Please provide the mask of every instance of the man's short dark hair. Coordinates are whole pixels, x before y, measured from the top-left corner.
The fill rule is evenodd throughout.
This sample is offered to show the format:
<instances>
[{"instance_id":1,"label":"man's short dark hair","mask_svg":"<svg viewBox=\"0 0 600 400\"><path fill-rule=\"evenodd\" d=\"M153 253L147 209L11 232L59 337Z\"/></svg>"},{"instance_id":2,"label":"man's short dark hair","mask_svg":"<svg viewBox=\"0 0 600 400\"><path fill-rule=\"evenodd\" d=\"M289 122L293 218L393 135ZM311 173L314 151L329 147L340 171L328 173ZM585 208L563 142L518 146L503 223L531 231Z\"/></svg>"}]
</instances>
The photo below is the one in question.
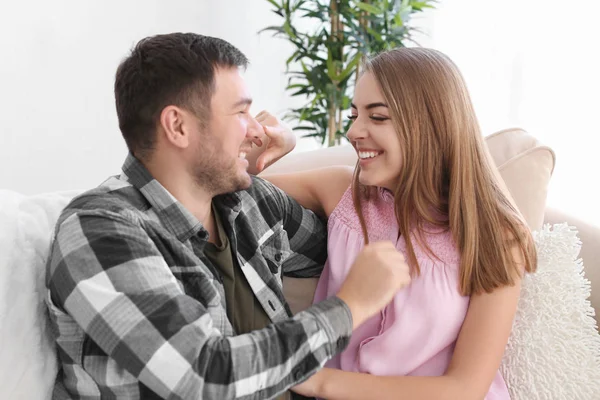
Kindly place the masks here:
<instances>
[{"instance_id":1,"label":"man's short dark hair","mask_svg":"<svg viewBox=\"0 0 600 400\"><path fill-rule=\"evenodd\" d=\"M117 69L114 87L117 113L120 129L130 151L142 159L149 156L154 147L156 139L156 129L162 110L169 105L174 105L184 108L198 116L205 124L210 119L210 103L215 87L215 70L220 67L247 67L248 60L244 54L225 40L192 33L173 33L149 37L141 40Z\"/></svg>"}]
</instances>

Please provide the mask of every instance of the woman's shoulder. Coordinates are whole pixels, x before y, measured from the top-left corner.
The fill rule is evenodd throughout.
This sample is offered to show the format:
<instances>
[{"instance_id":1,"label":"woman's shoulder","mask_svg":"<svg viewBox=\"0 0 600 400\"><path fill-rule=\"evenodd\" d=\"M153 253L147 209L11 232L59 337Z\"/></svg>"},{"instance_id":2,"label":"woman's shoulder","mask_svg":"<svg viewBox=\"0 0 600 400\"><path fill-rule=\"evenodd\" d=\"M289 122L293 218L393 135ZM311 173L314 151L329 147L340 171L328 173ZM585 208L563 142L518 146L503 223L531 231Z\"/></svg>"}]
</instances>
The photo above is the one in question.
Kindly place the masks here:
<instances>
[{"instance_id":1,"label":"woman's shoulder","mask_svg":"<svg viewBox=\"0 0 600 400\"><path fill-rule=\"evenodd\" d=\"M332 166L321 169L318 179L320 201L327 216L331 216L334 210L342 200L346 192L350 189L354 173L354 168L349 166L343 166Z\"/></svg>"},{"instance_id":2,"label":"woman's shoulder","mask_svg":"<svg viewBox=\"0 0 600 400\"><path fill-rule=\"evenodd\" d=\"M334 208L329 219L330 223L335 223L340 224L353 231L362 235L362 229L359 217L359 212L364 219L369 236L369 240L373 241L382 240L389 240L390 232L397 231L397 225L394 212L394 206L393 197L382 196L382 192L379 188L359 186L355 189L351 185L344 190L341 198ZM356 209L353 190L358 191L359 205L359 210Z\"/></svg>"}]
</instances>

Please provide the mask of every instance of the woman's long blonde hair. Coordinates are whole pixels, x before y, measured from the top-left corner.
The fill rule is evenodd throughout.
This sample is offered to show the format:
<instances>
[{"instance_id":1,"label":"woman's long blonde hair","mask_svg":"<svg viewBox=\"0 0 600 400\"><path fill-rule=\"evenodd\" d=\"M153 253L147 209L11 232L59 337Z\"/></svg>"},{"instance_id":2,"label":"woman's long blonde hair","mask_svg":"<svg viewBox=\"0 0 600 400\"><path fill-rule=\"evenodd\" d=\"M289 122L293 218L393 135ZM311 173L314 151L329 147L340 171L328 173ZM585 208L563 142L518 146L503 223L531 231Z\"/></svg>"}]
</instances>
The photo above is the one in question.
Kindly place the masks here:
<instances>
[{"instance_id":1,"label":"woman's long blonde hair","mask_svg":"<svg viewBox=\"0 0 600 400\"><path fill-rule=\"evenodd\" d=\"M500 187L491 165L464 79L455 64L444 54L436 50L421 48L400 48L382 53L364 63L364 73L371 73L378 83L389 109L391 120L400 141L402 166L397 187L394 192L395 210L401 235L406 244L409 265L416 274L420 272L411 238L411 231L421 246L431 253L424 239L423 230L426 223L449 229L461 255L459 289L462 295L468 295L489 292L496 288L514 284L523 270L530 272L536 270L536 253L531 234L520 214L513 206ZM354 204L358 212L366 244L368 240L367 228L361 210L362 188L358 181L360 168L357 164L353 187ZM521 257L514 258L515 245Z\"/></svg>"}]
</instances>

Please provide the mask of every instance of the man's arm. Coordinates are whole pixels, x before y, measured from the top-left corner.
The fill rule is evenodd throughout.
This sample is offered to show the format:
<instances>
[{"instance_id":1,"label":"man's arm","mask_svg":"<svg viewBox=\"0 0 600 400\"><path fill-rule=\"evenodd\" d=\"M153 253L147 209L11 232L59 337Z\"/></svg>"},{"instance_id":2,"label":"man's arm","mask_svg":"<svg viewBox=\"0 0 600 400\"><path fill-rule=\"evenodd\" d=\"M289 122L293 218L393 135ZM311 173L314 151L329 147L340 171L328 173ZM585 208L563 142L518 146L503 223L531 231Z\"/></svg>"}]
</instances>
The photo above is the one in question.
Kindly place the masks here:
<instances>
[{"instance_id":1,"label":"man's arm","mask_svg":"<svg viewBox=\"0 0 600 400\"><path fill-rule=\"evenodd\" d=\"M269 205L273 211L283 220L283 228L287 234L292 254L283 262L283 275L300 278L315 277L320 275L327 256L327 232L326 221L313 212L301 206L298 202L271 183L255 176L253 186L264 193L267 193L272 200Z\"/></svg>"},{"instance_id":2,"label":"man's arm","mask_svg":"<svg viewBox=\"0 0 600 400\"><path fill-rule=\"evenodd\" d=\"M259 399L272 397L311 375L333 355L345 347L352 328L352 318L348 306L338 298L330 299L290 319L251 333L234 337L225 337L214 327L206 306L183 292L155 244L142 228L120 214L108 212L80 212L67 218L61 225L54 243L48 283L54 305L65 310L97 345L122 367L163 398Z\"/></svg>"}]
</instances>

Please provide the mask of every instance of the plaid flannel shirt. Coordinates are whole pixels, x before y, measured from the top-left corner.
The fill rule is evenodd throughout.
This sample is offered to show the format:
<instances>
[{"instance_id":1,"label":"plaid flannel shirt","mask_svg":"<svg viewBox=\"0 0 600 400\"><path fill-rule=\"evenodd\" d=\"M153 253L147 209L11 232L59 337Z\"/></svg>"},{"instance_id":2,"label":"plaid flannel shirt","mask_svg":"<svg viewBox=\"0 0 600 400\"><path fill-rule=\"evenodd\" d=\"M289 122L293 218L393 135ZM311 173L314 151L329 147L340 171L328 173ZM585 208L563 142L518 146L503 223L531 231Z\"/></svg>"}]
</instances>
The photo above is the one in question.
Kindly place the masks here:
<instances>
[{"instance_id":1,"label":"plaid flannel shirt","mask_svg":"<svg viewBox=\"0 0 600 400\"><path fill-rule=\"evenodd\" d=\"M217 271L202 254L208 235L200 222L157 182L137 159L129 155L123 167L123 174L109 179L97 188L77 197L65 208L58 221L47 267L47 302L61 366L55 390L56 395L80 399L116 398L121 399L264 399L273 397L308 377L347 345L352 327L351 315L346 304L334 297L292 317L282 293L281 274L299 277L319 275L326 255L326 231L321 221L268 182L255 177L249 189L215 198L234 254L253 291L273 323L264 329L236 336L226 314L224 289Z\"/></svg>"}]
</instances>

